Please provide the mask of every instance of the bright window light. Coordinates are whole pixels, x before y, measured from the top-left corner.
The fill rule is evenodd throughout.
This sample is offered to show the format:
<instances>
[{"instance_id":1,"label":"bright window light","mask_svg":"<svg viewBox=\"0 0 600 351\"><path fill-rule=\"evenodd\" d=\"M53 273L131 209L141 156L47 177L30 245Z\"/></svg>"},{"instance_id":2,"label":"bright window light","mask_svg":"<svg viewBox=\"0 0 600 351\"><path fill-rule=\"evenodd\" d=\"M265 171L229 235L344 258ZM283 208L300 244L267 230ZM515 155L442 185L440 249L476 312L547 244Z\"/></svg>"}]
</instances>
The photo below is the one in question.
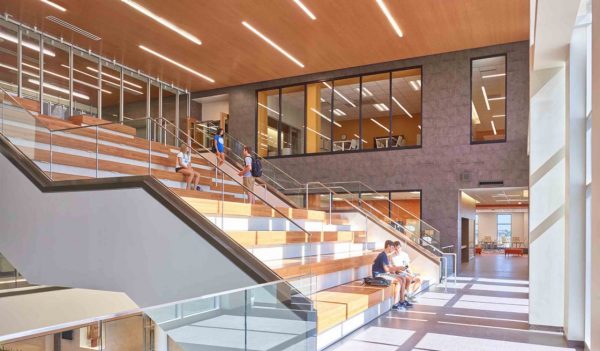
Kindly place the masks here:
<instances>
[{"instance_id":1,"label":"bright window light","mask_svg":"<svg viewBox=\"0 0 600 351\"><path fill-rule=\"evenodd\" d=\"M42 87L46 88L67 94L69 94L69 90L67 89L56 86L49 83L44 83ZM75 96L85 100L89 100L89 96L80 93L74 92L73 91L73 96ZM40 81L32 79L28 79L29 82L35 85L40 85Z\"/></svg>"},{"instance_id":2,"label":"bright window light","mask_svg":"<svg viewBox=\"0 0 600 351\"><path fill-rule=\"evenodd\" d=\"M4 32L0 32L0 38L4 39L8 41L16 44L18 43L18 39L16 37ZM22 41L22 46L38 52L40 51L40 46L23 40ZM53 57L55 57L55 53L52 51L44 48L43 53L46 55Z\"/></svg>"},{"instance_id":3,"label":"bright window light","mask_svg":"<svg viewBox=\"0 0 600 351\"><path fill-rule=\"evenodd\" d=\"M303 64L297 59L267 37L249 24L245 20L241 23L247 28L266 42L296 64L301 67L304 68L304 64Z\"/></svg>"},{"instance_id":4,"label":"bright window light","mask_svg":"<svg viewBox=\"0 0 600 351\"><path fill-rule=\"evenodd\" d=\"M382 124L376 120L372 118L369 119L387 132L389 133L390 132L389 128L386 127Z\"/></svg>"},{"instance_id":5,"label":"bright window light","mask_svg":"<svg viewBox=\"0 0 600 351\"><path fill-rule=\"evenodd\" d=\"M40 0L43 2L63 12L66 12L66 8L63 7L51 1L47 0Z\"/></svg>"},{"instance_id":6,"label":"bright window light","mask_svg":"<svg viewBox=\"0 0 600 351\"><path fill-rule=\"evenodd\" d=\"M142 45L139 45L139 48L156 56L170 63L195 75L212 83L216 82L211 78L188 67L178 62L159 53Z\"/></svg>"},{"instance_id":7,"label":"bright window light","mask_svg":"<svg viewBox=\"0 0 600 351\"><path fill-rule=\"evenodd\" d=\"M200 45L203 43L198 38L191 34L183 30L169 21L157 15L151 11L133 1L129 0L123 0L121 1L130 6L141 13L151 18L166 27L198 45Z\"/></svg>"},{"instance_id":8,"label":"bright window light","mask_svg":"<svg viewBox=\"0 0 600 351\"><path fill-rule=\"evenodd\" d=\"M312 20L316 20L316 16L299 0L294 0L295 3L309 16Z\"/></svg>"},{"instance_id":9,"label":"bright window light","mask_svg":"<svg viewBox=\"0 0 600 351\"><path fill-rule=\"evenodd\" d=\"M410 114L406 108L394 97L392 95L392 99L405 113L406 114L411 118L413 118L412 114Z\"/></svg>"},{"instance_id":10,"label":"bright window light","mask_svg":"<svg viewBox=\"0 0 600 351\"><path fill-rule=\"evenodd\" d=\"M377 3L384 14L388 20L390 24L399 37L403 37L403 34L399 26L391 14L389 10L383 1L384 0L376 0Z\"/></svg>"},{"instance_id":11,"label":"bright window light","mask_svg":"<svg viewBox=\"0 0 600 351\"><path fill-rule=\"evenodd\" d=\"M489 100L487 94L485 87L485 86L482 85L481 89L482 89L483 96L485 101L486 107L489 112L490 109Z\"/></svg>"}]
</instances>

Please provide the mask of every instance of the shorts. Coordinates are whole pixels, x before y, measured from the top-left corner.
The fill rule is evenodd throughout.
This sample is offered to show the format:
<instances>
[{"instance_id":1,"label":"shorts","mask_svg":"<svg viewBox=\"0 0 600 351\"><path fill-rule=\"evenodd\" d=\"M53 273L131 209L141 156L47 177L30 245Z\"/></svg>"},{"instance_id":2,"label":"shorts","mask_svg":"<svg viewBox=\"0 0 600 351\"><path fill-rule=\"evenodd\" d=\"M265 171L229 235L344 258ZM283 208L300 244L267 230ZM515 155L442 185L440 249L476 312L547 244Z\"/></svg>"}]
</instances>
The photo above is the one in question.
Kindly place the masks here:
<instances>
[{"instance_id":1,"label":"shorts","mask_svg":"<svg viewBox=\"0 0 600 351\"><path fill-rule=\"evenodd\" d=\"M178 171L184 168L186 167L176 167L175 170L176 173L180 172Z\"/></svg>"},{"instance_id":2,"label":"shorts","mask_svg":"<svg viewBox=\"0 0 600 351\"><path fill-rule=\"evenodd\" d=\"M255 190L254 189L255 180L254 177L250 176L248 177L243 177L243 183L244 187L245 187L251 191Z\"/></svg>"},{"instance_id":3,"label":"shorts","mask_svg":"<svg viewBox=\"0 0 600 351\"><path fill-rule=\"evenodd\" d=\"M401 274L385 273L380 273L375 276L377 277L381 277L389 281L393 281L399 279L403 277Z\"/></svg>"}]
</instances>

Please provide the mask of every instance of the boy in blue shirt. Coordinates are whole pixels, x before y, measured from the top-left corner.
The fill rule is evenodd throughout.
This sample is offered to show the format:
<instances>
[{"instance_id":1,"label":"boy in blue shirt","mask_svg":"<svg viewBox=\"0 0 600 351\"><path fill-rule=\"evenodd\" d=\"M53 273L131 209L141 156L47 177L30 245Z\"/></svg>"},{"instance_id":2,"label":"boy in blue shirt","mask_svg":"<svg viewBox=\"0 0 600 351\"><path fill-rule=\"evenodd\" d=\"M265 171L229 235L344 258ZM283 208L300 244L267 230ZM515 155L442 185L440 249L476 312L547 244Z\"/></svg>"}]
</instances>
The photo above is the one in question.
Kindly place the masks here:
<instances>
[{"instance_id":1,"label":"boy in blue shirt","mask_svg":"<svg viewBox=\"0 0 600 351\"><path fill-rule=\"evenodd\" d=\"M399 301L393 305L392 308L397 310L403 308L410 307L413 305L405 300L405 295L406 277L401 274L394 274L394 272L403 271L405 267L396 267L390 264L389 257L395 250L394 243L390 240L385 240L384 249L381 253L380 252L374 261L372 267L372 273L373 277L381 277L394 283L397 283L393 286L394 290L394 301Z\"/></svg>"},{"instance_id":2,"label":"boy in blue shirt","mask_svg":"<svg viewBox=\"0 0 600 351\"><path fill-rule=\"evenodd\" d=\"M224 149L224 141L223 134L224 136L224 131L222 128L218 128L216 133L214 137L214 142L215 152L217 159L217 165L218 167L222 166L225 160Z\"/></svg>"}]
</instances>

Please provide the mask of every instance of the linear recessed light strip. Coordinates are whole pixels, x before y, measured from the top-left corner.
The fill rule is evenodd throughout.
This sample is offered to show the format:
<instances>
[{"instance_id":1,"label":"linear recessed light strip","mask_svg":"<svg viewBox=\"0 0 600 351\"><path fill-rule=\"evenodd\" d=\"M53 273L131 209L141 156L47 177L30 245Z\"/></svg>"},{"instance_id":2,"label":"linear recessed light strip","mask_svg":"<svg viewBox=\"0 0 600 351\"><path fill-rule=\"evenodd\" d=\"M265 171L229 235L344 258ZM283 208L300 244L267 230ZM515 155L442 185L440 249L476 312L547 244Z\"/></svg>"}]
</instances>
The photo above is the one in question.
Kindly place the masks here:
<instances>
[{"instance_id":1,"label":"linear recessed light strip","mask_svg":"<svg viewBox=\"0 0 600 351\"><path fill-rule=\"evenodd\" d=\"M501 74L497 74L485 75L481 77L484 79L493 78L497 77L501 77L506 76L506 73L499 73Z\"/></svg>"},{"instance_id":2,"label":"linear recessed light strip","mask_svg":"<svg viewBox=\"0 0 600 351\"><path fill-rule=\"evenodd\" d=\"M348 98L338 91L334 89L334 92L339 96L353 107L355 108L356 106L353 102L348 99ZM331 85L325 82L322 82L327 88L332 89Z\"/></svg>"},{"instance_id":3,"label":"linear recessed light strip","mask_svg":"<svg viewBox=\"0 0 600 351\"><path fill-rule=\"evenodd\" d=\"M92 40L97 41L101 40L101 38L68 22L62 20L54 16L47 16L46 19L47 19L74 32L75 32Z\"/></svg>"},{"instance_id":4,"label":"linear recessed light strip","mask_svg":"<svg viewBox=\"0 0 600 351\"><path fill-rule=\"evenodd\" d=\"M276 114L279 114L279 112L261 103L258 103L258 105Z\"/></svg>"},{"instance_id":5,"label":"linear recessed light strip","mask_svg":"<svg viewBox=\"0 0 600 351\"><path fill-rule=\"evenodd\" d=\"M490 109L489 101L485 87L485 86L482 85L481 87L485 102L487 110L489 111Z\"/></svg>"},{"instance_id":6,"label":"linear recessed light strip","mask_svg":"<svg viewBox=\"0 0 600 351\"><path fill-rule=\"evenodd\" d=\"M10 42L17 44L18 42L17 38L7 33L3 32L0 31L0 38L7 40ZM40 46L26 41L22 41L23 46L35 51L39 52L40 50ZM43 53L46 55L53 57L55 57L55 53L52 51L44 48Z\"/></svg>"},{"instance_id":7,"label":"linear recessed light strip","mask_svg":"<svg viewBox=\"0 0 600 351\"><path fill-rule=\"evenodd\" d=\"M297 59L282 48L270 39L253 27L248 23L246 21L242 21L242 24L248 29L258 36L270 45L296 64L301 67L304 68L304 64L303 64Z\"/></svg>"},{"instance_id":8,"label":"linear recessed light strip","mask_svg":"<svg viewBox=\"0 0 600 351\"><path fill-rule=\"evenodd\" d=\"M494 121L491 121L491 125L493 130L494 135L497 135L497 132Z\"/></svg>"},{"instance_id":9,"label":"linear recessed light strip","mask_svg":"<svg viewBox=\"0 0 600 351\"><path fill-rule=\"evenodd\" d=\"M311 107L311 111L315 112L317 114L323 118L324 119L331 123L332 122L330 118L326 116L314 108ZM338 122L334 121L333 123L337 126L339 127L343 127Z\"/></svg>"},{"instance_id":10,"label":"linear recessed light strip","mask_svg":"<svg viewBox=\"0 0 600 351\"><path fill-rule=\"evenodd\" d=\"M390 132L389 128L386 127L382 124L376 120L372 118L370 118L370 120L385 130L389 133Z\"/></svg>"},{"instance_id":11,"label":"linear recessed light strip","mask_svg":"<svg viewBox=\"0 0 600 351\"><path fill-rule=\"evenodd\" d=\"M492 98L488 98L489 101L503 100L507 98L505 97L496 97Z\"/></svg>"},{"instance_id":12,"label":"linear recessed light strip","mask_svg":"<svg viewBox=\"0 0 600 351\"><path fill-rule=\"evenodd\" d=\"M201 40L195 36L180 28L174 24L149 10L133 1L129 0L123 0L121 1L130 6L141 13L151 18L166 27L182 36L187 39L198 45L202 44Z\"/></svg>"},{"instance_id":13,"label":"linear recessed light strip","mask_svg":"<svg viewBox=\"0 0 600 351\"><path fill-rule=\"evenodd\" d=\"M362 139L356 134L353 135L358 139L359 139L364 143L368 144L368 142L363 139Z\"/></svg>"},{"instance_id":14,"label":"linear recessed light strip","mask_svg":"<svg viewBox=\"0 0 600 351\"><path fill-rule=\"evenodd\" d=\"M212 83L216 82L211 78L190 68L159 53L142 45L139 45L139 48L152 54L185 70L191 73Z\"/></svg>"},{"instance_id":15,"label":"linear recessed light strip","mask_svg":"<svg viewBox=\"0 0 600 351\"><path fill-rule=\"evenodd\" d=\"M66 12L66 8L63 7L51 1L47 0L40 0L50 6L54 7L54 8L59 10L63 12Z\"/></svg>"},{"instance_id":16,"label":"linear recessed light strip","mask_svg":"<svg viewBox=\"0 0 600 351\"><path fill-rule=\"evenodd\" d=\"M389 111L389 108L383 103L376 103L378 104L373 104L373 105L377 110L381 112L388 111Z\"/></svg>"},{"instance_id":17,"label":"linear recessed light strip","mask_svg":"<svg viewBox=\"0 0 600 351\"><path fill-rule=\"evenodd\" d=\"M407 115L411 118L413 118L412 114L410 114L406 108L394 97L392 95L392 99Z\"/></svg>"},{"instance_id":18,"label":"linear recessed light strip","mask_svg":"<svg viewBox=\"0 0 600 351\"><path fill-rule=\"evenodd\" d=\"M316 20L316 16L299 0L294 0L295 3L309 16L312 20Z\"/></svg>"},{"instance_id":19,"label":"linear recessed light strip","mask_svg":"<svg viewBox=\"0 0 600 351\"><path fill-rule=\"evenodd\" d=\"M376 0L376 1L380 8L399 37L403 37L403 34L399 26L391 14L389 10L383 1L384 0Z\"/></svg>"},{"instance_id":20,"label":"linear recessed light strip","mask_svg":"<svg viewBox=\"0 0 600 351\"><path fill-rule=\"evenodd\" d=\"M333 111L333 113L337 116L345 116L346 114L345 112L340 109L336 108Z\"/></svg>"},{"instance_id":21,"label":"linear recessed light strip","mask_svg":"<svg viewBox=\"0 0 600 351\"><path fill-rule=\"evenodd\" d=\"M507 116L504 114L499 114L498 115L494 115L491 117L495 118L499 118Z\"/></svg>"},{"instance_id":22,"label":"linear recessed light strip","mask_svg":"<svg viewBox=\"0 0 600 351\"><path fill-rule=\"evenodd\" d=\"M318 132L307 126L306 127L308 131L309 129L309 131L314 133L328 140L332 140L330 138Z\"/></svg>"}]
</instances>

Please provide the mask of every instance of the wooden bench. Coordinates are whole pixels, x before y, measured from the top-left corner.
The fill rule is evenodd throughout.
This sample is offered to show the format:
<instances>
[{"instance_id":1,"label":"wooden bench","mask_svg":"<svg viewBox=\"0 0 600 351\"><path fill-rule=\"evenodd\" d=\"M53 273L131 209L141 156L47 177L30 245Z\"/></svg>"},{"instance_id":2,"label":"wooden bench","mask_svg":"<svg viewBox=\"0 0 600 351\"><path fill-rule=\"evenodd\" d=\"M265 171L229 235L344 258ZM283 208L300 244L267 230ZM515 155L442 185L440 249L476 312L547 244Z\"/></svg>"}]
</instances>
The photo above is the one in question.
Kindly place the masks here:
<instances>
[{"instance_id":1,"label":"wooden bench","mask_svg":"<svg viewBox=\"0 0 600 351\"><path fill-rule=\"evenodd\" d=\"M106 129L125 134L136 136L136 129L132 127L123 124L113 123L107 120L103 120L92 116L84 115L77 115L69 118L69 121L74 124L81 126L90 125L97 125L101 126Z\"/></svg>"},{"instance_id":2,"label":"wooden bench","mask_svg":"<svg viewBox=\"0 0 600 351\"><path fill-rule=\"evenodd\" d=\"M295 278L311 275L320 275L337 272L369 265L369 267L379 253L374 251L358 251L344 254L336 254L312 256L301 258L287 259L268 261L264 262L280 276L286 279Z\"/></svg>"},{"instance_id":3,"label":"wooden bench","mask_svg":"<svg viewBox=\"0 0 600 351\"><path fill-rule=\"evenodd\" d=\"M392 287L381 287L363 286L361 281L355 281L350 283L324 290L310 296L314 303L317 314L317 331L320 333L355 316L380 303L391 297L392 291ZM343 314L338 307L343 306Z\"/></svg>"}]
</instances>

